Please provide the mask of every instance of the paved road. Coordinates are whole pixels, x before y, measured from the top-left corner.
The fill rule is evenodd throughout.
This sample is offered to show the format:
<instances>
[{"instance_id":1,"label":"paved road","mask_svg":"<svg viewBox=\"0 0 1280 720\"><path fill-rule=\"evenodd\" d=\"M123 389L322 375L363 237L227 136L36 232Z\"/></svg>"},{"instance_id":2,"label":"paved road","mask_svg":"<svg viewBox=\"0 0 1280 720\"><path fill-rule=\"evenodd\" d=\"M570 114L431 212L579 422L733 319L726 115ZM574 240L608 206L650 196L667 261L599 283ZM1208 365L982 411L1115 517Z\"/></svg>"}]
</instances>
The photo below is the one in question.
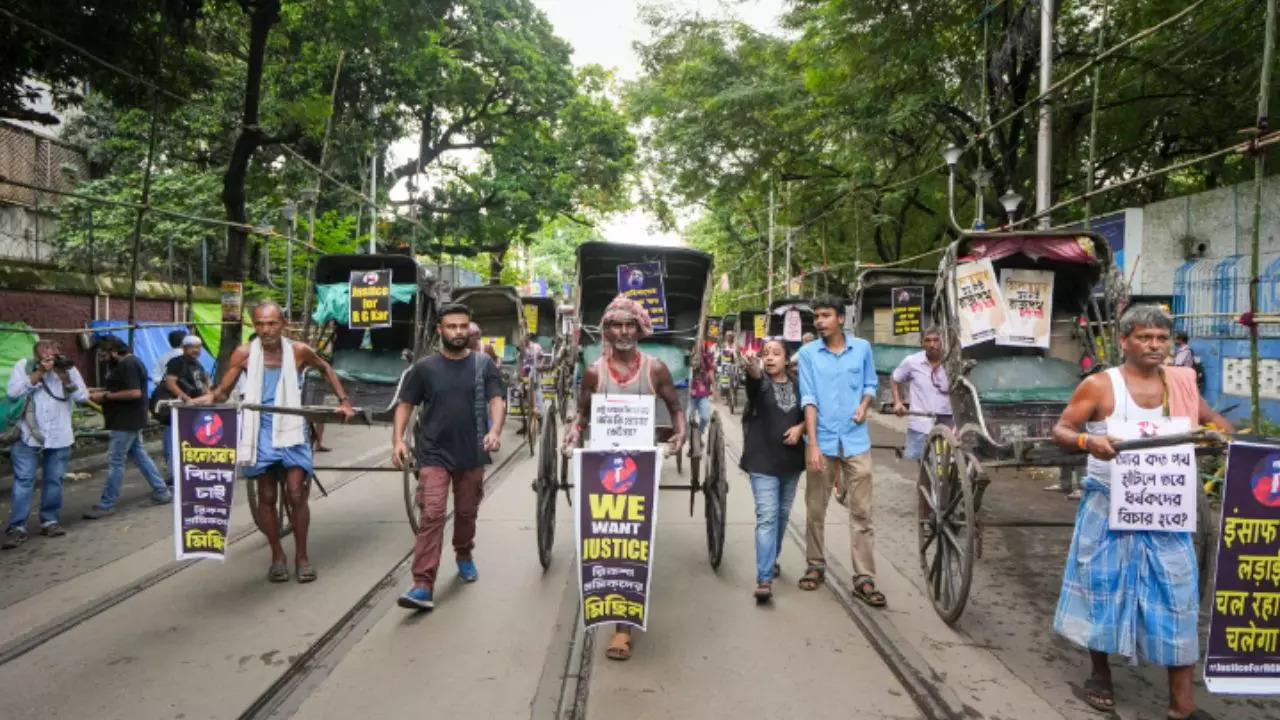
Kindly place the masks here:
<instances>
[{"instance_id":1,"label":"paved road","mask_svg":"<svg viewBox=\"0 0 1280 720\"><path fill-rule=\"evenodd\" d=\"M685 491L662 493L651 629L638 634L632 661L615 664L602 656L608 632L585 638L576 633L572 517L560 497L554 564L545 572L538 566L533 527L535 462L509 433L481 510L477 552L481 581L461 585L446 551L434 613L414 615L394 606L395 595L409 583L404 560L410 548L399 474L325 473L331 496L315 501L311 549L321 579L311 586L266 584L267 548L238 505L236 527L246 531L225 563L203 561L180 567L172 561L170 510L146 506L144 485L129 485L127 511L99 524L71 522L63 548L37 537L20 551L0 555L0 690L7 718L419 717L424 713L457 718L728 718L755 717L992 718L1091 718L1071 689L1085 673L1084 656L1054 636L1049 624L1070 529L1005 528L989 530L969 609L954 630L938 620L926 598L914 549L913 468L877 451L875 506L881 583L891 607L877 612L848 599L847 526L834 502L828 518L832 584L809 594L794 585L804 567L798 534L788 540L772 605L754 603L753 505L745 474L731 470L725 559L717 573L707 563L701 498L691 518ZM1039 491L1046 481L1012 473L987 496L990 517L1070 519L1074 507L1060 496ZM1158 670L1118 668L1119 718L1162 718L1163 681ZM386 461L387 430L343 428L326 437L336 448L324 461L353 465ZM1274 702L1205 699L1218 717L1251 720L1280 716ZM732 469L742 445L738 421L722 409ZM887 443L897 432L877 418L874 433ZM663 482L682 482L668 460ZM792 527L803 523L803 504L793 510ZM91 503L96 485L72 501Z\"/></svg>"}]
</instances>

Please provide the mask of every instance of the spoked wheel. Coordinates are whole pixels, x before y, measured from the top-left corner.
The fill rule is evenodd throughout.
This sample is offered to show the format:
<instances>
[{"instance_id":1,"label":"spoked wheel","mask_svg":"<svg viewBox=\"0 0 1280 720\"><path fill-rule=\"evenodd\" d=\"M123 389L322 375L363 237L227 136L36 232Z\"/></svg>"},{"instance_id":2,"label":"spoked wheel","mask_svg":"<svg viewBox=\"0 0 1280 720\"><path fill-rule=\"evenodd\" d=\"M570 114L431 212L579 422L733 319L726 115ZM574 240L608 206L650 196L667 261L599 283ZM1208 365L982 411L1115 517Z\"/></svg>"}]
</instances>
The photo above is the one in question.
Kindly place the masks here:
<instances>
[{"instance_id":1,"label":"spoked wheel","mask_svg":"<svg viewBox=\"0 0 1280 720\"><path fill-rule=\"evenodd\" d=\"M708 439L706 448L707 466L705 480L702 484L709 561L713 569L718 569L722 559L725 536L726 516L726 506L728 486L726 476L724 435L718 413L713 412L708 429Z\"/></svg>"},{"instance_id":2,"label":"spoked wheel","mask_svg":"<svg viewBox=\"0 0 1280 720\"><path fill-rule=\"evenodd\" d=\"M1202 483L1197 483L1197 529L1193 536L1193 542L1197 556L1199 596L1203 599L1206 591L1212 584L1216 570L1216 550L1219 527L1213 520L1208 495Z\"/></svg>"},{"instance_id":3,"label":"spoked wheel","mask_svg":"<svg viewBox=\"0 0 1280 720\"><path fill-rule=\"evenodd\" d=\"M975 547L976 521L973 488L977 466L958 445L954 433L944 425L931 430L920 465L918 484L918 534L920 558L931 600L939 616L948 624L954 624L963 612L971 585Z\"/></svg>"},{"instance_id":4,"label":"spoked wheel","mask_svg":"<svg viewBox=\"0 0 1280 720\"><path fill-rule=\"evenodd\" d=\"M537 448L541 441L541 430L542 420L536 411L537 397L532 393L541 391L537 388L534 388L531 378L529 382L530 391L526 392L525 409L525 414L527 418L527 441L531 456L536 456Z\"/></svg>"},{"instance_id":5,"label":"spoked wheel","mask_svg":"<svg viewBox=\"0 0 1280 720\"><path fill-rule=\"evenodd\" d=\"M552 404L547 409L548 414L539 437L538 452L537 475L533 483L536 499L536 526L537 546L540 563L544 569L548 568L551 562L555 531L556 493L559 485L557 472L559 452L555 408Z\"/></svg>"},{"instance_id":6,"label":"spoked wheel","mask_svg":"<svg viewBox=\"0 0 1280 720\"><path fill-rule=\"evenodd\" d=\"M405 509L407 514L411 531L416 536L419 530L419 516L416 505L416 492L418 487L416 460L414 449L417 428L420 418L420 409L415 407L409 421L404 442L409 451L410 456L405 468L402 472L403 480L403 496Z\"/></svg>"},{"instance_id":7,"label":"spoked wheel","mask_svg":"<svg viewBox=\"0 0 1280 720\"><path fill-rule=\"evenodd\" d=\"M731 377L726 393L727 402L731 415L735 415L737 407L737 388L732 378Z\"/></svg>"}]
</instances>

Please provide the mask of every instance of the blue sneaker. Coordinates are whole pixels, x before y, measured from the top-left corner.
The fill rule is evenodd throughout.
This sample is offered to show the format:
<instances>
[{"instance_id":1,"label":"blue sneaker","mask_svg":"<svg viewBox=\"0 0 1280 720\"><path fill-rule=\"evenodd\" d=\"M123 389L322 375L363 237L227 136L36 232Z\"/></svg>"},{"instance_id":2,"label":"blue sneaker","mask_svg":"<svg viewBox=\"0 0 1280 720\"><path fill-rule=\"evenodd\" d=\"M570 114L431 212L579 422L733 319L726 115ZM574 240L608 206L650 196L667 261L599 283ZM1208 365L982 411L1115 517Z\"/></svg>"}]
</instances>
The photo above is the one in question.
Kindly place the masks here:
<instances>
[{"instance_id":1,"label":"blue sneaker","mask_svg":"<svg viewBox=\"0 0 1280 720\"><path fill-rule=\"evenodd\" d=\"M475 582L478 578L478 572L474 561L470 559L458 559L458 569L460 578L465 582Z\"/></svg>"},{"instance_id":2,"label":"blue sneaker","mask_svg":"<svg viewBox=\"0 0 1280 720\"><path fill-rule=\"evenodd\" d=\"M398 605L403 608L417 610L429 610L434 607L431 590L425 588L415 587L400 596L398 600Z\"/></svg>"}]
</instances>

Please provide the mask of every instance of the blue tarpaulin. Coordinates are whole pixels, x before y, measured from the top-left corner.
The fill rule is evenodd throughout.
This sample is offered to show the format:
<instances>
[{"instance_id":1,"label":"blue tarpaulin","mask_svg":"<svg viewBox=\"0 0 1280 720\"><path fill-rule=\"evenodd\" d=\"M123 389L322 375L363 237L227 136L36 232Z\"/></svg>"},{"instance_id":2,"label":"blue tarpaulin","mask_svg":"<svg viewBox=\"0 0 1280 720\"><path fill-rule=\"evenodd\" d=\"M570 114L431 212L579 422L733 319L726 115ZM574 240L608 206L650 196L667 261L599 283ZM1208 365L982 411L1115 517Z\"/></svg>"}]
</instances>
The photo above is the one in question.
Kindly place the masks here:
<instances>
[{"instance_id":1,"label":"blue tarpaulin","mask_svg":"<svg viewBox=\"0 0 1280 720\"><path fill-rule=\"evenodd\" d=\"M149 374L160 357L172 349L168 341L168 334L175 329L190 333L189 327L183 323L165 326L152 326L135 329L133 353L143 362ZM212 376L215 359L207 350L202 348L200 359L202 367ZM112 334L127 343L129 339L129 329L118 329L109 331L94 333L95 339ZM118 320L99 320L90 322L90 328L111 327L120 327L123 323ZM148 379L147 397L154 389L154 384Z\"/></svg>"}]
</instances>

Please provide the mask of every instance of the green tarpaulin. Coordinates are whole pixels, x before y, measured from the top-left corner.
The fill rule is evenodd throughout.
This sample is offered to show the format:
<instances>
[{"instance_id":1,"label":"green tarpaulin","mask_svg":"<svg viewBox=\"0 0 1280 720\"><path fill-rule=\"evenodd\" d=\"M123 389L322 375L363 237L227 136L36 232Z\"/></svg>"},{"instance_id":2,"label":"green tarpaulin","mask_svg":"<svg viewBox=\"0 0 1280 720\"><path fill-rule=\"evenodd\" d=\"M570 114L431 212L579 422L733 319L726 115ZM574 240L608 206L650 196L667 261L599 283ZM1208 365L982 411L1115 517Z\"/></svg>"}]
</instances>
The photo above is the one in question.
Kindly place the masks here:
<instances>
[{"instance_id":1,"label":"green tarpaulin","mask_svg":"<svg viewBox=\"0 0 1280 720\"><path fill-rule=\"evenodd\" d=\"M32 358L32 349L38 337L32 332L15 332L10 329L26 330L29 326L24 323L10 322L0 322L0 350L0 381L7 385L10 375L19 359ZM19 401L11 400L5 394L0 394L0 428L8 428L21 417L22 406Z\"/></svg>"},{"instance_id":2,"label":"green tarpaulin","mask_svg":"<svg viewBox=\"0 0 1280 720\"><path fill-rule=\"evenodd\" d=\"M221 305L217 303L192 303L191 310L193 323L205 346L211 355L216 358L219 353L222 328L221 321ZM247 343L249 337L253 332L251 322L246 314L243 319L242 343Z\"/></svg>"},{"instance_id":3,"label":"green tarpaulin","mask_svg":"<svg viewBox=\"0 0 1280 720\"><path fill-rule=\"evenodd\" d=\"M317 299L312 321L321 326L330 320L345 326L350 315L350 286L348 282L316 285ZM412 302L417 291L417 286L409 283L397 284L393 283L391 287L391 299L393 304L400 304Z\"/></svg>"}]
</instances>

